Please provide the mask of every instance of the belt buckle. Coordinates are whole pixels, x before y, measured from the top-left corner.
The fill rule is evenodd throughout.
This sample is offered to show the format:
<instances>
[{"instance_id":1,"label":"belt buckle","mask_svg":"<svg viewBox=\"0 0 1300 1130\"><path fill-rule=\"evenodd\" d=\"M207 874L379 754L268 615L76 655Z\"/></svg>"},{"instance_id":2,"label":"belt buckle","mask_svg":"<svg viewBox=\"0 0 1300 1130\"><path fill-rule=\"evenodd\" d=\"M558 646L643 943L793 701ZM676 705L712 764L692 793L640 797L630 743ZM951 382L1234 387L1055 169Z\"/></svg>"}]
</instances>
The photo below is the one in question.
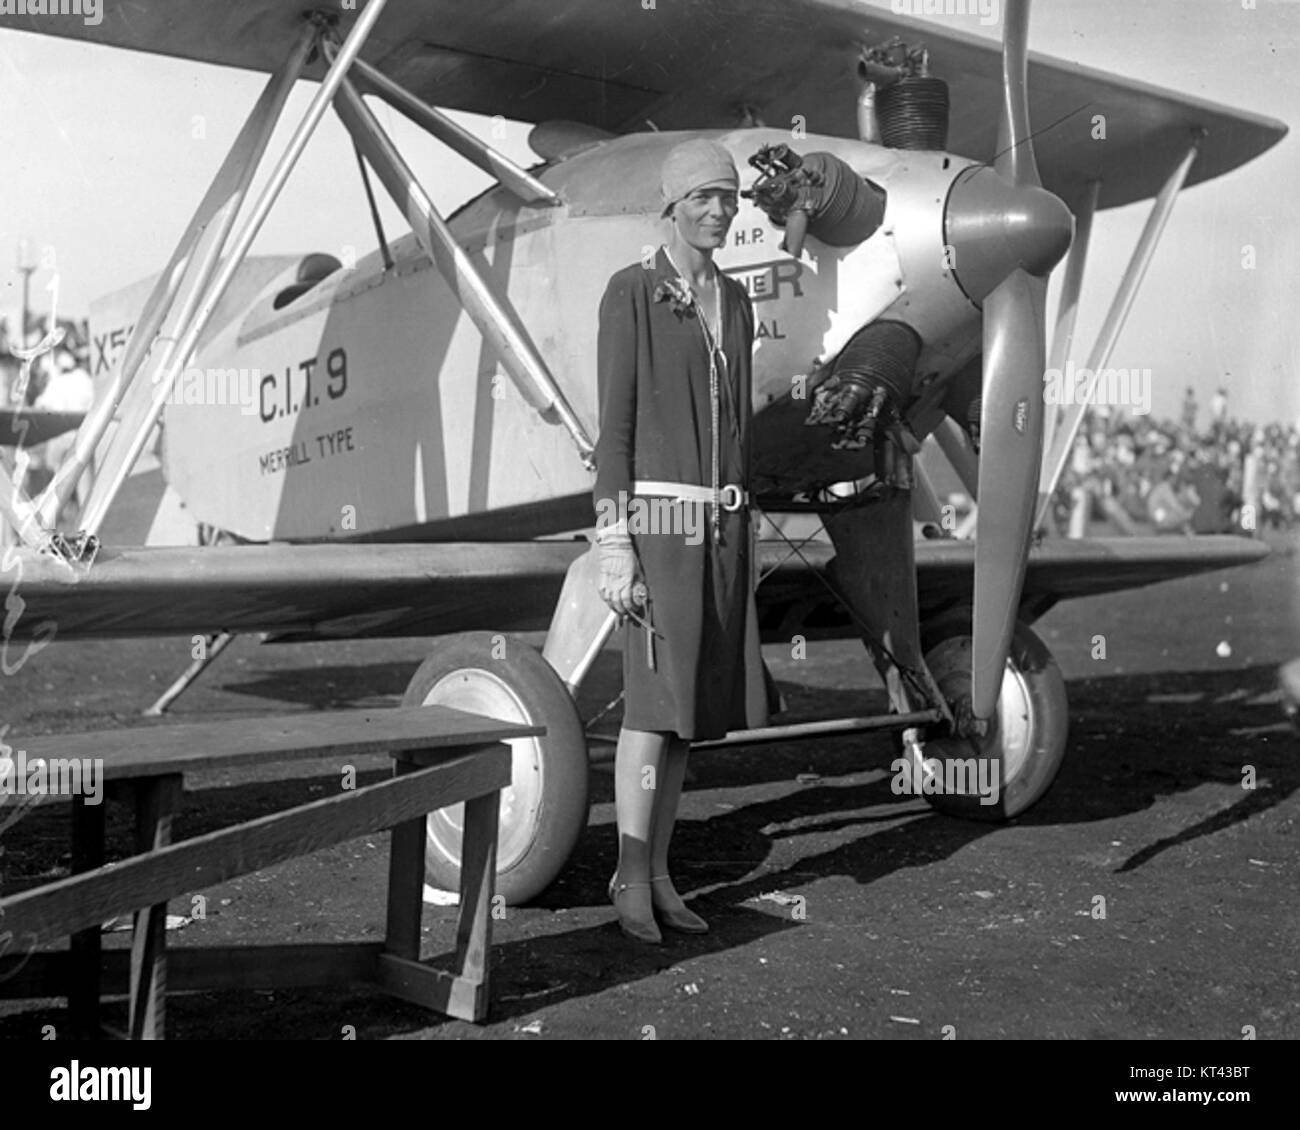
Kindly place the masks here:
<instances>
[{"instance_id":1,"label":"belt buckle","mask_svg":"<svg viewBox=\"0 0 1300 1130\"><path fill-rule=\"evenodd\" d=\"M731 512L737 512L744 506L745 498L745 492L735 483L722 486L719 493L719 504L724 511Z\"/></svg>"}]
</instances>

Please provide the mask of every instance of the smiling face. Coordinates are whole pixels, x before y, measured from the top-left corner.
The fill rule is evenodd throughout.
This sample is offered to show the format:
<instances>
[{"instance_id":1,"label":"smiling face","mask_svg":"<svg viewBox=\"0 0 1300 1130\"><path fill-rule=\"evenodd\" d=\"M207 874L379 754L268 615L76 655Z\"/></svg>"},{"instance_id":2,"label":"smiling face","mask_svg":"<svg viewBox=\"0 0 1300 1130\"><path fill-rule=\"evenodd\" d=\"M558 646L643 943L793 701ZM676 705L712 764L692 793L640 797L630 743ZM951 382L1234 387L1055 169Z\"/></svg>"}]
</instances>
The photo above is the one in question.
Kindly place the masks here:
<instances>
[{"instance_id":1,"label":"smiling face","mask_svg":"<svg viewBox=\"0 0 1300 1130\"><path fill-rule=\"evenodd\" d=\"M711 252L724 246L731 225L738 211L737 192L733 189L707 186L694 190L673 206L672 221L683 242L702 251Z\"/></svg>"}]
</instances>

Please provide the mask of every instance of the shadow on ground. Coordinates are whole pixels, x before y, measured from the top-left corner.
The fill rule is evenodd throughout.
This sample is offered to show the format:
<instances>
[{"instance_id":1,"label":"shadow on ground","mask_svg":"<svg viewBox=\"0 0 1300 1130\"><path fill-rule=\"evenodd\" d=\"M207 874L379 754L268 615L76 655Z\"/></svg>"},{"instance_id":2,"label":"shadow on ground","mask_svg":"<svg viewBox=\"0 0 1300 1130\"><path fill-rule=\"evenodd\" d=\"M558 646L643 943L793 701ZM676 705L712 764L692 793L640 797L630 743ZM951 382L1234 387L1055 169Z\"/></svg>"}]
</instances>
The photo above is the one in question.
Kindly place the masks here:
<instances>
[{"instance_id":1,"label":"shadow on ground","mask_svg":"<svg viewBox=\"0 0 1300 1130\"><path fill-rule=\"evenodd\" d=\"M494 947L494 1022L509 1021L561 1001L591 996L656 975L689 957L732 950L797 924L746 904L760 893L838 875L866 885L902 869L927 867L999 828L932 814L920 801L893 795L887 773L858 782L865 769L886 770L892 755L891 738L876 736L712 752L696 759L674 845L679 885L714 927L706 938L675 938L663 949L637 947L621 938L607 911L604 889L612 865L613 833L609 816L589 827L563 875L533 908L538 927ZM1015 823L1031 827L1095 822L1146 810L1159 799L1211 783L1240 785L1253 773L1254 786L1219 812L1137 846L1117 870L1135 871L1171 848L1239 824L1293 795L1300 781L1297 738L1282 723L1272 665L1232 671L1097 678L1071 682L1071 729L1067 759L1053 790ZM364 987L204 995L169 1000L169 1019L174 1035L193 1038L290 1037L340 1038L340 1016L364 1039L429 1031L430 1015ZM338 778L321 776L203 788L190 796L176 828L179 839L320 797ZM32 813L5 836L9 888L55 877L67 865L65 812L52 808ZM793 828L843 833L846 840L785 870L767 870L774 845ZM380 664L376 670L337 673L348 694L394 694L409 675L409 665ZM824 716L859 708L864 693L786 683L782 690ZM43 1024L63 1025L62 1008L38 1006L0 1019L0 1038L38 1038ZM767 795L701 817L690 814L705 793L760 787ZM131 838L125 812L111 810L109 850L126 851ZM604 921L555 931L556 914L601 908ZM592 773L594 804L613 799L609 773ZM436 1034L472 1035L480 1030L451 1021L433 1027ZM385 775L377 767L361 775L363 783ZM121 1024L120 1005L105 1018ZM330 898L328 873L319 897Z\"/></svg>"}]
</instances>

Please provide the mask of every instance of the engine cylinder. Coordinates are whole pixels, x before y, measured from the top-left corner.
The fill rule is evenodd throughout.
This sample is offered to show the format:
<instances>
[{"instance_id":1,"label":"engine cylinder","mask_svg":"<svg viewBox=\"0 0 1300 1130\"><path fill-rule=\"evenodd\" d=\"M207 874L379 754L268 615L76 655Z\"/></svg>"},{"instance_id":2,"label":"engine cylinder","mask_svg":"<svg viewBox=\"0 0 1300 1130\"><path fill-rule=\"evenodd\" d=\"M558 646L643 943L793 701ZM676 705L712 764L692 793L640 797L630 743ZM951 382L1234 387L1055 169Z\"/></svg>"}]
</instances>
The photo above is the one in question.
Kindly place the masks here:
<instances>
[{"instance_id":1,"label":"engine cylinder","mask_svg":"<svg viewBox=\"0 0 1300 1130\"><path fill-rule=\"evenodd\" d=\"M832 446L838 449L864 447L873 442L879 428L902 416L912 396L912 382L921 344L914 330L900 322L882 321L867 325L852 338L835 361L830 376L815 391L813 404L806 422L810 425L833 425L839 436Z\"/></svg>"},{"instance_id":2,"label":"engine cylinder","mask_svg":"<svg viewBox=\"0 0 1300 1130\"><path fill-rule=\"evenodd\" d=\"M804 168L821 178L818 208L809 216L809 231L828 246L844 247L857 245L871 236L882 222L885 208L883 194L855 172L846 162L831 153L815 152L804 158Z\"/></svg>"},{"instance_id":3,"label":"engine cylinder","mask_svg":"<svg viewBox=\"0 0 1300 1130\"><path fill-rule=\"evenodd\" d=\"M949 93L946 81L933 76L911 75L902 77L880 89L876 95L875 104L882 142L886 147L913 150L945 150L947 146L949 115Z\"/></svg>"}]
</instances>

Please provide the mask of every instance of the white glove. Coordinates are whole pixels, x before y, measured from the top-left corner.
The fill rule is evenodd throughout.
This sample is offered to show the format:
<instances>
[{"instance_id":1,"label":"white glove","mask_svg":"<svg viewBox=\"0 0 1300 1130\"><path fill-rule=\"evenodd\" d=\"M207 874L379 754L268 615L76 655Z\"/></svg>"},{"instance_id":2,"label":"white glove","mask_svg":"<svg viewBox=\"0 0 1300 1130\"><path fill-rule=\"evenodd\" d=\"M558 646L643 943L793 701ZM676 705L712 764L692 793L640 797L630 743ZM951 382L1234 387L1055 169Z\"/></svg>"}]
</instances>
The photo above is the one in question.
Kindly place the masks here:
<instances>
[{"instance_id":1,"label":"white glove","mask_svg":"<svg viewBox=\"0 0 1300 1130\"><path fill-rule=\"evenodd\" d=\"M621 616L628 616L637 609L640 603L634 591L639 573L639 565L630 537L614 530L606 531L597 539L600 571L598 590L602 598L610 608Z\"/></svg>"}]
</instances>

